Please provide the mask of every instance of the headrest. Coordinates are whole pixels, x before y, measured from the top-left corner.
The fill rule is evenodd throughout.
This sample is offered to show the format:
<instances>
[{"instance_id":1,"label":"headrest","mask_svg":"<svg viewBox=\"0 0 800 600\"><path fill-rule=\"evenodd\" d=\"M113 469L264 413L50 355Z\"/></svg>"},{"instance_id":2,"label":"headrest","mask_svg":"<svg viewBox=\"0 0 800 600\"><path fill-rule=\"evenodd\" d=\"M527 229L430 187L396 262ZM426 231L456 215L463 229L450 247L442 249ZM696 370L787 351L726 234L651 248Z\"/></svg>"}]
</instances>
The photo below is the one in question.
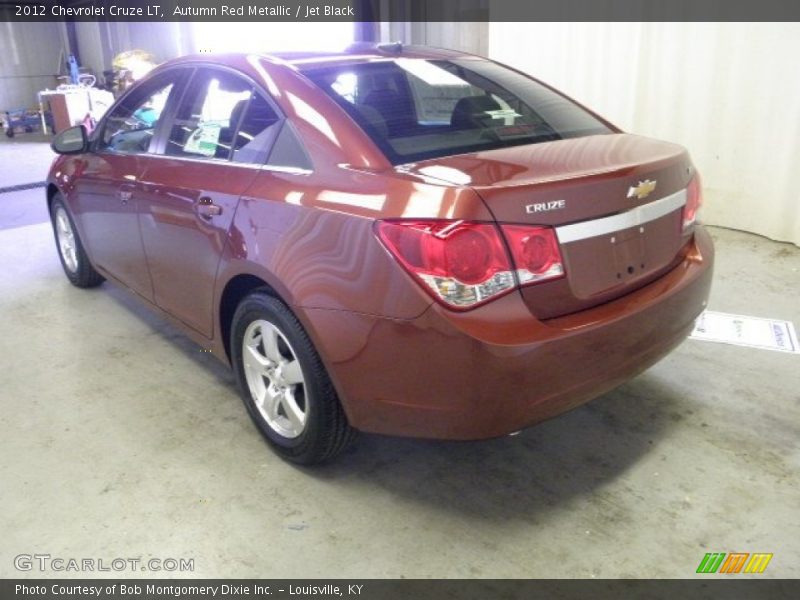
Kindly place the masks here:
<instances>
[{"instance_id":1,"label":"headrest","mask_svg":"<svg viewBox=\"0 0 800 600\"><path fill-rule=\"evenodd\" d=\"M482 95L480 96L471 96L460 99L455 106L451 118L451 125L460 128L475 128L484 127L490 116L486 114L488 111L501 110L501 106L489 95Z\"/></svg>"},{"instance_id":2,"label":"headrest","mask_svg":"<svg viewBox=\"0 0 800 600\"><path fill-rule=\"evenodd\" d=\"M385 120L377 109L367 105L364 104L360 105L356 105L356 109L373 128L378 132L380 136L385 138L388 137L388 127Z\"/></svg>"}]
</instances>

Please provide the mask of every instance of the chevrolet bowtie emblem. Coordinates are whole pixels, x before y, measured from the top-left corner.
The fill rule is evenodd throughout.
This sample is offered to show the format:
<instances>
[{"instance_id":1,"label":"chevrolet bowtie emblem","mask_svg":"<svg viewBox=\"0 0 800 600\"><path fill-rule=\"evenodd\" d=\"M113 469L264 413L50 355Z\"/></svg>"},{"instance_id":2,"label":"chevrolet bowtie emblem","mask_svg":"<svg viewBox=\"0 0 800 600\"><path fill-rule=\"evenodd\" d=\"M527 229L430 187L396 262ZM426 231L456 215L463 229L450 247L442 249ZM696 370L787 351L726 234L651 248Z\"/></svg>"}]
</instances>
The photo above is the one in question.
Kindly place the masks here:
<instances>
[{"instance_id":1,"label":"chevrolet bowtie emblem","mask_svg":"<svg viewBox=\"0 0 800 600\"><path fill-rule=\"evenodd\" d=\"M641 200L645 198L656 189L657 182L647 179L647 180L639 182L637 186L631 186L628 191L627 198L635 197Z\"/></svg>"}]
</instances>

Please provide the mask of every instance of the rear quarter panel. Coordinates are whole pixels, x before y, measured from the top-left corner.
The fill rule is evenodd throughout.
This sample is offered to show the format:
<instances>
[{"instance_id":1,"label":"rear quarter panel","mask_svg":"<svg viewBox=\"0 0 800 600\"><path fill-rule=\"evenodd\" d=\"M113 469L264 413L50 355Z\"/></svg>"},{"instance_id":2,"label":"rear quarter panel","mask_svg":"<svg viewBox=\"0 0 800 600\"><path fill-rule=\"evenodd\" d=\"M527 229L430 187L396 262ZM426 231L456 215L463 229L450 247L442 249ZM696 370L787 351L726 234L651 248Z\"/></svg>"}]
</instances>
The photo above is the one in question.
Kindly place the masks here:
<instances>
[{"instance_id":1,"label":"rear quarter panel","mask_svg":"<svg viewBox=\"0 0 800 600\"><path fill-rule=\"evenodd\" d=\"M312 173L300 174L262 170L241 200L228 235L228 243L220 268L217 287L221 291L229 280L239 274L254 274L268 282L289 304L298 309L322 309L363 313L400 319L412 319L421 314L433 301L407 275L375 237L373 226L376 219L407 217L491 220L491 216L478 196L470 189L430 183L418 178L395 176L348 168L324 166Z\"/></svg>"}]
</instances>

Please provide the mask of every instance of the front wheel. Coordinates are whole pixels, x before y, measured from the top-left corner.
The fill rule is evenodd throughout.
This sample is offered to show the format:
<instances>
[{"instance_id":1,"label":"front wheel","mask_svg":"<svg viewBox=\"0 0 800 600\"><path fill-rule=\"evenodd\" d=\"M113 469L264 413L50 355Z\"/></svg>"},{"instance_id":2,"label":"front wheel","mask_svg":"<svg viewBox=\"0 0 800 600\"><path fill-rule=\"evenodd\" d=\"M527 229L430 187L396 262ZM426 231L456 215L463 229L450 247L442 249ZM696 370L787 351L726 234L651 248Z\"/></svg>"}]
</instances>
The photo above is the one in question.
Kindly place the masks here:
<instances>
[{"instance_id":1,"label":"front wheel","mask_svg":"<svg viewBox=\"0 0 800 600\"><path fill-rule=\"evenodd\" d=\"M235 313L231 330L231 346L233 363L240 392L250 415L260 431L279 455L293 462L309 465L330 460L341 452L355 436L320 358L302 326L284 303L264 292L258 291L246 297L240 304Z\"/></svg>"},{"instance_id":2,"label":"front wheel","mask_svg":"<svg viewBox=\"0 0 800 600\"><path fill-rule=\"evenodd\" d=\"M60 260L65 273L70 282L77 287L86 288L96 287L105 280L94 268L90 263L71 217L68 212L63 199L59 194L53 199L50 209L55 238Z\"/></svg>"}]
</instances>

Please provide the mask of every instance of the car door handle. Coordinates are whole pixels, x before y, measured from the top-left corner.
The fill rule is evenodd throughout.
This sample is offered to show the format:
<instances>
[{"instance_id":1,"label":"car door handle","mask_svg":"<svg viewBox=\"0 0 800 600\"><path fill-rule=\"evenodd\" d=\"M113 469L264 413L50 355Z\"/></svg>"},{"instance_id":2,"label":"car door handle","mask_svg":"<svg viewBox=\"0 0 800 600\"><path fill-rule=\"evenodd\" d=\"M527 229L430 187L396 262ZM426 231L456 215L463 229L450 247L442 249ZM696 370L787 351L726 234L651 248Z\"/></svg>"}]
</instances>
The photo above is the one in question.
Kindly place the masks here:
<instances>
[{"instance_id":1,"label":"car door handle","mask_svg":"<svg viewBox=\"0 0 800 600\"><path fill-rule=\"evenodd\" d=\"M127 205L131 198L133 193L134 186L130 184L123 184L118 191L118 196L122 205Z\"/></svg>"},{"instance_id":2,"label":"car door handle","mask_svg":"<svg viewBox=\"0 0 800 600\"><path fill-rule=\"evenodd\" d=\"M218 216L222 214L222 207L213 203L212 199L208 197L201 197L196 204L196 211L200 217L208 220L215 216Z\"/></svg>"}]
</instances>

